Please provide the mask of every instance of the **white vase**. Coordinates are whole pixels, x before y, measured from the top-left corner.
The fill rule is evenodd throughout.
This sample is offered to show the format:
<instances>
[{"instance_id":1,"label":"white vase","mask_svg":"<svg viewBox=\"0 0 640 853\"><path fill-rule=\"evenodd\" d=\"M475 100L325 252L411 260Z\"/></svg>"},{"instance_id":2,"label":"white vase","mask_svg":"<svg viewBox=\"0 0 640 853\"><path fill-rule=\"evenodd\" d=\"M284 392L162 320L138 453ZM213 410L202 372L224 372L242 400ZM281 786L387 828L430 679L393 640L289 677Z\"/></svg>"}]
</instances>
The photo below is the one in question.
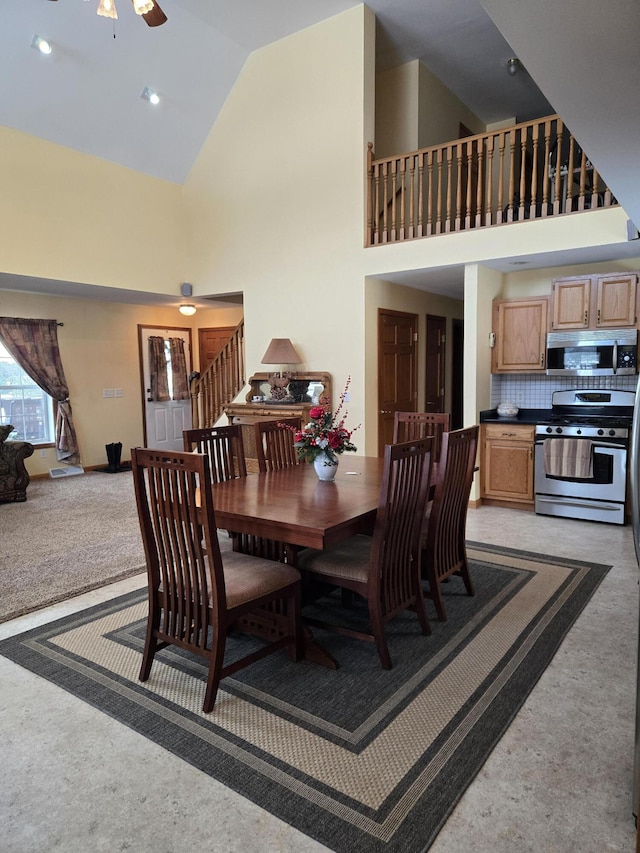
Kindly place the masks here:
<instances>
[{"instance_id":1,"label":"white vase","mask_svg":"<svg viewBox=\"0 0 640 853\"><path fill-rule=\"evenodd\" d=\"M315 457L313 461L314 467L319 480L324 481L334 481L337 472L339 461L338 457L332 453L323 452Z\"/></svg>"}]
</instances>

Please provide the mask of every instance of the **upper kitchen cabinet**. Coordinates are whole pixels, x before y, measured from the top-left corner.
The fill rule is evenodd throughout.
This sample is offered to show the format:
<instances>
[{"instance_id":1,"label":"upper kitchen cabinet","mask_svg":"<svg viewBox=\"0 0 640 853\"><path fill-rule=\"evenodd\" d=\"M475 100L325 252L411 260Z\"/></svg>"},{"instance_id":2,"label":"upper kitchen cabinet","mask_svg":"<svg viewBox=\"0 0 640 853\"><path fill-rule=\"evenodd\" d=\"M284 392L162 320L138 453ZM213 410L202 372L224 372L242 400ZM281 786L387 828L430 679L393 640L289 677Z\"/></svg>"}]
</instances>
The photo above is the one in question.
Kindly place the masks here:
<instances>
[{"instance_id":1,"label":"upper kitchen cabinet","mask_svg":"<svg viewBox=\"0 0 640 853\"><path fill-rule=\"evenodd\" d=\"M549 301L548 297L529 298L495 299L493 303L493 331L495 335L495 341L492 352L492 373L524 372L529 373L545 373L545 354Z\"/></svg>"},{"instance_id":2,"label":"upper kitchen cabinet","mask_svg":"<svg viewBox=\"0 0 640 853\"><path fill-rule=\"evenodd\" d=\"M637 281L638 277L636 273L624 273L565 278L554 280L553 285L550 316L551 328L555 331L570 329L590 329L635 327L637 323L636 299L638 295Z\"/></svg>"}]
</instances>

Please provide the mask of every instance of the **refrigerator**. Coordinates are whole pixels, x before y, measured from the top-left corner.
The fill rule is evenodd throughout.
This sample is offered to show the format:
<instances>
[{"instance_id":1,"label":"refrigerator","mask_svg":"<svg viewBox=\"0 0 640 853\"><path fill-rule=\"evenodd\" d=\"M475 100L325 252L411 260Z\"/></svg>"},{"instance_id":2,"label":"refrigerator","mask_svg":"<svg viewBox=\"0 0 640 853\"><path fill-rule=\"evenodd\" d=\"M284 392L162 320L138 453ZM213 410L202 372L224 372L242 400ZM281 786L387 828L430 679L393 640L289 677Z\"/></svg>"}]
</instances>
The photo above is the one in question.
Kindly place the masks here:
<instances>
[{"instance_id":1,"label":"refrigerator","mask_svg":"<svg viewBox=\"0 0 640 853\"><path fill-rule=\"evenodd\" d=\"M640 377L636 390L634 413L629 452L631 513L633 536L636 558L640 568ZM640 635L637 668L636 707L634 761L633 796L632 810L636 820L636 826L640 821L640 659Z\"/></svg>"}]
</instances>

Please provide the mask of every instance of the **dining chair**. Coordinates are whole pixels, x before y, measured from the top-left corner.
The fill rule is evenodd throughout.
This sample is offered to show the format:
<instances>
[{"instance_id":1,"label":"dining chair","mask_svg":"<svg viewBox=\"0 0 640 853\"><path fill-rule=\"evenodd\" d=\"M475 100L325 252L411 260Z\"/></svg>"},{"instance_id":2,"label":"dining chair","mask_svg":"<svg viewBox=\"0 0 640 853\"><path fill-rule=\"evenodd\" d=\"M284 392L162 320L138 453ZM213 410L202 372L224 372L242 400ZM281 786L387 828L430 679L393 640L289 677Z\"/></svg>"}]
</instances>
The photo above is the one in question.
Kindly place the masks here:
<instances>
[{"instance_id":1,"label":"dining chair","mask_svg":"<svg viewBox=\"0 0 640 853\"><path fill-rule=\"evenodd\" d=\"M280 469L299 464L299 460L294 446L292 429L301 430L301 417L292 417L279 420L259 421L255 423L256 449L259 471L264 472Z\"/></svg>"},{"instance_id":2,"label":"dining chair","mask_svg":"<svg viewBox=\"0 0 640 853\"><path fill-rule=\"evenodd\" d=\"M428 579L429 589L427 596L433 600L440 621L447 621L446 611L440 588L441 583L453 574L461 574L468 595L474 594L466 552L466 521L470 491L473 479L477 448L479 426L474 426L449 432L443 434L438 480L436 484L434 498L429 508L423 535L421 566L423 578Z\"/></svg>"},{"instance_id":3,"label":"dining chair","mask_svg":"<svg viewBox=\"0 0 640 853\"><path fill-rule=\"evenodd\" d=\"M408 609L416 611L423 634L430 633L420 578L419 559L420 539L430 482L432 438L385 446L383 472L378 505L372 536L358 534L327 550L306 549L299 554L297 564L303 574L308 573L310 578L357 594L367 601L371 633L354 630L346 626L332 624L312 618L305 619L310 624L356 638L375 642L383 670L390 669L392 664L383 626L400 612Z\"/></svg>"},{"instance_id":4,"label":"dining chair","mask_svg":"<svg viewBox=\"0 0 640 853\"><path fill-rule=\"evenodd\" d=\"M237 424L222 426L217 426L206 428L183 430L184 450L188 452L194 451L207 454L209 460L212 482L217 483L247 475L242 430L241 426Z\"/></svg>"},{"instance_id":5,"label":"dining chair","mask_svg":"<svg viewBox=\"0 0 640 853\"><path fill-rule=\"evenodd\" d=\"M286 646L291 660L299 660L302 654L302 625L300 615L300 573L286 564L226 551L223 562L216 533L213 490L198 486L211 480L209 458L204 454L133 448L131 454L136 503L146 559L149 607L140 681L147 682L156 653L169 645L176 645L206 659L208 666L203 711L208 714L213 708L221 679L275 651ZM223 664L227 635L237 621L260 610L259 620L276 639L231 663ZM284 631L277 616L280 611L286 614ZM273 613L265 610L269 603L274 607Z\"/></svg>"},{"instance_id":6,"label":"dining chair","mask_svg":"<svg viewBox=\"0 0 640 853\"><path fill-rule=\"evenodd\" d=\"M403 442L429 436L433 437L432 456L433 462L439 462L440 458L443 433L450 431L450 413L414 412L395 412L394 418L393 443Z\"/></svg>"}]
</instances>

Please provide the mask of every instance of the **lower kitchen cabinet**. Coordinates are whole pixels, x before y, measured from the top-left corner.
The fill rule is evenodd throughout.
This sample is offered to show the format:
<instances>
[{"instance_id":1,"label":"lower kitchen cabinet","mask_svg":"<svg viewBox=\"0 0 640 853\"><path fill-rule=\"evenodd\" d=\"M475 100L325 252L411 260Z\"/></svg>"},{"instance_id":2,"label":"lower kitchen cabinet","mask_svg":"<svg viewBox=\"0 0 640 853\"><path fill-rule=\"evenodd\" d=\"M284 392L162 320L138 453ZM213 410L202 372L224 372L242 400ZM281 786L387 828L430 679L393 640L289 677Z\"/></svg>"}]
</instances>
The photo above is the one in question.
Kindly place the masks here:
<instances>
[{"instance_id":1,"label":"lower kitchen cabinet","mask_svg":"<svg viewBox=\"0 0 640 853\"><path fill-rule=\"evenodd\" d=\"M533 506L534 496L534 425L486 423L481 425L481 497L492 500Z\"/></svg>"}]
</instances>

